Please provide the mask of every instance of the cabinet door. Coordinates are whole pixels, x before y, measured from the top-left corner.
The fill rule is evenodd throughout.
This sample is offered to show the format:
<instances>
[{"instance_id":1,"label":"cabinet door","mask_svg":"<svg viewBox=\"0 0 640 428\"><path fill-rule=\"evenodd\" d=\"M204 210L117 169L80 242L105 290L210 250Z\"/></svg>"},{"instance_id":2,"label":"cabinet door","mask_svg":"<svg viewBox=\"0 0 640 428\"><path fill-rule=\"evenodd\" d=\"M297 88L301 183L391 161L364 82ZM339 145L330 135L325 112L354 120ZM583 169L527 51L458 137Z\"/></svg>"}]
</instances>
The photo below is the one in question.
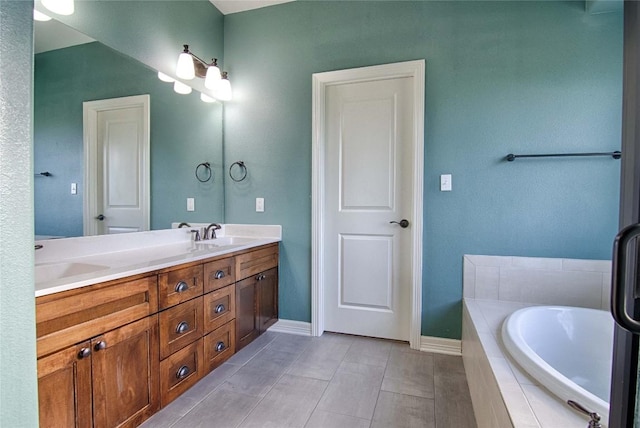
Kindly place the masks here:
<instances>
[{"instance_id":1,"label":"cabinet door","mask_svg":"<svg viewBox=\"0 0 640 428\"><path fill-rule=\"evenodd\" d=\"M265 331L278 320L278 271L276 267L258 275L258 292L259 302L258 306L259 310L259 328L260 334Z\"/></svg>"},{"instance_id":2,"label":"cabinet door","mask_svg":"<svg viewBox=\"0 0 640 428\"><path fill-rule=\"evenodd\" d=\"M251 277L236 283L236 351L241 349L256 338L259 334L259 329L257 313L257 282L256 277Z\"/></svg>"},{"instance_id":3,"label":"cabinet door","mask_svg":"<svg viewBox=\"0 0 640 428\"><path fill-rule=\"evenodd\" d=\"M38 371L39 417L39 426L43 428L49 427L54 428L88 428L92 427L91 359L90 342L86 342L64 349L44 358L40 358L37 363Z\"/></svg>"},{"instance_id":4,"label":"cabinet door","mask_svg":"<svg viewBox=\"0 0 640 428\"><path fill-rule=\"evenodd\" d=\"M114 330L97 337L91 341L93 352L92 358L94 421L96 427L136 427L160 408L159 383L159 353L157 316L153 315Z\"/></svg>"}]
</instances>

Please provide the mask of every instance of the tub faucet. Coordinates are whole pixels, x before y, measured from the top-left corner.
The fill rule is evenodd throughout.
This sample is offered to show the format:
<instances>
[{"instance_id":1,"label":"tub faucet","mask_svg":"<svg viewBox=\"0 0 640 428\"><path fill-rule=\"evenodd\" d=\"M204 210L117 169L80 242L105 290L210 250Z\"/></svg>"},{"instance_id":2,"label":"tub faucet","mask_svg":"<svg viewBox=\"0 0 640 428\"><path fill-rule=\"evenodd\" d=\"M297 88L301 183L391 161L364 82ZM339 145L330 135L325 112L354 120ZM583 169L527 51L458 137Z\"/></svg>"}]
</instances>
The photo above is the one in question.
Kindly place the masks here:
<instances>
[{"instance_id":1,"label":"tub faucet","mask_svg":"<svg viewBox=\"0 0 640 428\"><path fill-rule=\"evenodd\" d=\"M216 230L220 230L221 226L219 224L215 223L211 223L206 227L204 231L203 238L205 240L212 239L216 239Z\"/></svg>"},{"instance_id":2,"label":"tub faucet","mask_svg":"<svg viewBox=\"0 0 640 428\"><path fill-rule=\"evenodd\" d=\"M575 410L591 418L587 428L603 428L600 422L601 418L597 412L592 412L587 409L580 404L572 400L567 400L567 404Z\"/></svg>"}]
</instances>

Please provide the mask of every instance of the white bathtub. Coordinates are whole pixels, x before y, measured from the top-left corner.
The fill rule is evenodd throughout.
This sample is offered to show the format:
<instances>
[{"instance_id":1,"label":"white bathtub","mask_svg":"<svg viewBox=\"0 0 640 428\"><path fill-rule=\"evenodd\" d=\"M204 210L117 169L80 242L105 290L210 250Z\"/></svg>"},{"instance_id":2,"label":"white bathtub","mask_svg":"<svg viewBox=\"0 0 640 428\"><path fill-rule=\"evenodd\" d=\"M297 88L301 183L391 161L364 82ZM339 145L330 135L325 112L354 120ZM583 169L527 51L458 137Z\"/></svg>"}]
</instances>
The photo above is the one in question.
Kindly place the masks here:
<instances>
[{"instance_id":1,"label":"white bathtub","mask_svg":"<svg viewBox=\"0 0 640 428\"><path fill-rule=\"evenodd\" d=\"M565 402L570 399L579 403L591 411L599 412L605 425L608 417L614 322L608 311L573 307L551 306L535 306L525 308L512 313L505 321L502 328L502 336L505 346L514 359L535 379Z\"/></svg>"}]
</instances>

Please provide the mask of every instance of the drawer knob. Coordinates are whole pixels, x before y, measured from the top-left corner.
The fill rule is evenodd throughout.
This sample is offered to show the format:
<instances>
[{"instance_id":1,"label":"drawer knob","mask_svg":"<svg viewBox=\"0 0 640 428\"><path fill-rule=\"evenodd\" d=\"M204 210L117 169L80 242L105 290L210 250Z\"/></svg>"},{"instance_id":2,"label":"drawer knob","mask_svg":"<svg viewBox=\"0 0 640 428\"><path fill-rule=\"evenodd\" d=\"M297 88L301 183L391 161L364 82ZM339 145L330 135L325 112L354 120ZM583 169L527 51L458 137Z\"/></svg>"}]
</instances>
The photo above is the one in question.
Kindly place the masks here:
<instances>
[{"instance_id":1,"label":"drawer knob","mask_svg":"<svg viewBox=\"0 0 640 428\"><path fill-rule=\"evenodd\" d=\"M183 281L181 281L177 283L175 287L175 292L180 293L187 291L189 287L187 283Z\"/></svg>"},{"instance_id":2,"label":"drawer knob","mask_svg":"<svg viewBox=\"0 0 640 428\"><path fill-rule=\"evenodd\" d=\"M178 334L182 334L189 330L189 324L185 321L181 321L176 327L176 333Z\"/></svg>"},{"instance_id":3,"label":"drawer knob","mask_svg":"<svg viewBox=\"0 0 640 428\"><path fill-rule=\"evenodd\" d=\"M221 279L225 277L225 273L221 270L217 270L215 274L215 279Z\"/></svg>"},{"instance_id":4,"label":"drawer knob","mask_svg":"<svg viewBox=\"0 0 640 428\"><path fill-rule=\"evenodd\" d=\"M85 348L81 348L78 354L78 358L81 359L83 359L89 357L91 354L91 349L89 348L83 347Z\"/></svg>"},{"instance_id":5,"label":"drawer knob","mask_svg":"<svg viewBox=\"0 0 640 428\"><path fill-rule=\"evenodd\" d=\"M215 311L213 311L217 314L224 312L226 308L225 308L224 304L219 304L215 307Z\"/></svg>"},{"instance_id":6,"label":"drawer knob","mask_svg":"<svg viewBox=\"0 0 640 428\"><path fill-rule=\"evenodd\" d=\"M216 345L216 352L220 352L227 348L226 347L224 343L225 342L219 341Z\"/></svg>"},{"instance_id":7,"label":"drawer knob","mask_svg":"<svg viewBox=\"0 0 640 428\"><path fill-rule=\"evenodd\" d=\"M178 379L182 379L189 375L190 371L189 367L185 365L183 365L177 370L176 374L176 378Z\"/></svg>"},{"instance_id":8,"label":"drawer knob","mask_svg":"<svg viewBox=\"0 0 640 428\"><path fill-rule=\"evenodd\" d=\"M106 349L107 345L105 341L103 340L99 341L94 345L94 350L97 351L103 350Z\"/></svg>"},{"instance_id":9,"label":"drawer knob","mask_svg":"<svg viewBox=\"0 0 640 428\"><path fill-rule=\"evenodd\" d=\"M261 281L265 279L267 277L263 274L260 274L256 276L256 280L259 281Z\"/></svg>"}]
</instances>

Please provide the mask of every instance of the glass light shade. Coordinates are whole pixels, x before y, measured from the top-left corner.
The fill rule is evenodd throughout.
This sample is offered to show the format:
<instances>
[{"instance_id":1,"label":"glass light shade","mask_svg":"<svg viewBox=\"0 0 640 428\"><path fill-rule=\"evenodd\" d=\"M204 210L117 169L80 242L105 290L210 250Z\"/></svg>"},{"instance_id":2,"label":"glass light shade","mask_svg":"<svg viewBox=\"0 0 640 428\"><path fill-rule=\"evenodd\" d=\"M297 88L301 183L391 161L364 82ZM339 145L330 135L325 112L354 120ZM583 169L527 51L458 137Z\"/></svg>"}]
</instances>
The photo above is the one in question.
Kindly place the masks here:
<instances>
[{"instance_id":1,"label":"glass light shade","mask_svg":"<svg viewBox=\"0 0 640 428\"><path fill-rule=\"evenodd\" d=\"M201 93L200 97L201 101L202 101L206 103L213 103L217 101L213 98L203 93Z\"/></svg>"},{"instance_id":2,"label":"glass light shade","mask_svg":"<svg viewBox=\"0 0 640 428\"><path fill-rule=\"evenodd\" d=\"M195 69L192 56L188 53L183 52L179 56L176 69L176 76L182 79L189 80L195 78Z\"/></svg>"},{"instance_id":3,"label":"glass light shade","mask_svg":"<svg viewBox=\"0 0 640 428\"><path fill-rule=\"evenodd\" d=\"M74 0L42 0L41 2L44 7L53 12L59 15L70 15L74 13Z\"/></svg>"},{"instance_id":4,"label":"glass light shade","mask_svg":"<svg viewBox=\"0 0 640 428\"><path fill-rule=\"evenodd\" d=\"M169 83L172 83L176 80L161 72L158 72L158 77L161 81Z\"/></svg>"},{"instance_id":5,"label":"glass light shade","mask_svg":"<svg viewBox=\"0 0 640 428\"><path fill-rule=\"evenodd\" d=\"M192 88L189 86L181 82L177 81L175 81L174 86L174 91L179 94L189 94L192 92Z\"/></svg>"},{"instance_id":6,"label":"glass light shade","mask_svg":"<svg viewBox=\"0 0 640 428\"><path fill-rule=\"evenodd\" d=\"M209 89L215 89L217 85L221 78L220 68L214 65L208 66L205 81L205 87Z\"/></svg>"},{"instance_id":7,"label":"glass light shade","mask_svg":"<svg viewBox=\"0 0 640 428\"><path fill-rule=\"evenodd\" d=\"M43 22L50 21L52 18L45 14L34 9L34 20Z\"/></svg>"},{"instance_id":8,"label":"glass light shade","mask_svg":"<svg viewBox=\"0 0 640 428\"><path fill-rule=\"evenodd\" d=\"M222 101L228 101L232 99L232 91L230 83L228 79L224 78L217 83L215 93L215 97Z\"/></svg>"}]
</instances>

